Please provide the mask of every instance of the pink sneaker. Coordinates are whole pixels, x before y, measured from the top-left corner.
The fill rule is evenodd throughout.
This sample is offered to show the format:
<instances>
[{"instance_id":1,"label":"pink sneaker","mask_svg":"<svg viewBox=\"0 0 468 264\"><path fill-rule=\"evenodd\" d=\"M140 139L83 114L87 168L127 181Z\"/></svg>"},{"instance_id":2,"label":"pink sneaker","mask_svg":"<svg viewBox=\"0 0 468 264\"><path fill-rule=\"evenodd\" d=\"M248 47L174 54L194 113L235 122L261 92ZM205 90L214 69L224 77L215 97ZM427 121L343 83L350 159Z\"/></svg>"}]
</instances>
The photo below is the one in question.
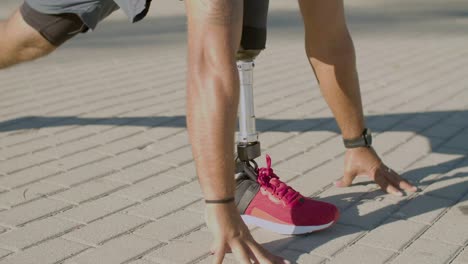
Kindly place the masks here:
<instances>
[{"instance_id":1,"label":"pink sneaker","mask_svg":"<svg viewBox=\"0 0 468 264\"><path fill-rule=\"evenodd\" d=\"M280 180L271 167L271 158L266 155L267 167L259 169L257 182L247 177L243 177L237 180L236 195L236 203L238 208L245 223L258 226L277 233L295 235L309 233L325 229L333 225L339 219L339 212L335 205L328 203L314 200L303 196L292 188Z\"/></svg>"}]
</instances>

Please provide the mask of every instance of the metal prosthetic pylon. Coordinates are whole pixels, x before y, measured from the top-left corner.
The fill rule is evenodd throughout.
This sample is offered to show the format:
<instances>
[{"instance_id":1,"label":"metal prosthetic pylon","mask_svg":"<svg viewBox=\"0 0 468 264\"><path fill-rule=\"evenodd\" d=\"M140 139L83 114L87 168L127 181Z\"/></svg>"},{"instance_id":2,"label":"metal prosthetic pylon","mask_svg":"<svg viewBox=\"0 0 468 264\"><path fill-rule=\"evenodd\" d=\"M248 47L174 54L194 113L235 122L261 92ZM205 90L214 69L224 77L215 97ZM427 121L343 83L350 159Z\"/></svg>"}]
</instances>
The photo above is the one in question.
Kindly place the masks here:
<instances>
[{"instance_id":1,"label":"metal prosthetic pylon","mask_svg":"<svg viewBox=\"0 0 468 264\"><path fill-rule=\"evenodd\" d=\"M254 106L253 87L253 71L255 66L254 59L260 51L247 51L241 50L238 54L237 65L240 82L240 94L238 120L239 118L239 129L237 146L236 169L236 179L247 176L248 177L255 181L257 180L257 169L258 167L255 159L261 156L260 142L258 140L258 134L256 130Z\"/></svg>"}]
</instances>

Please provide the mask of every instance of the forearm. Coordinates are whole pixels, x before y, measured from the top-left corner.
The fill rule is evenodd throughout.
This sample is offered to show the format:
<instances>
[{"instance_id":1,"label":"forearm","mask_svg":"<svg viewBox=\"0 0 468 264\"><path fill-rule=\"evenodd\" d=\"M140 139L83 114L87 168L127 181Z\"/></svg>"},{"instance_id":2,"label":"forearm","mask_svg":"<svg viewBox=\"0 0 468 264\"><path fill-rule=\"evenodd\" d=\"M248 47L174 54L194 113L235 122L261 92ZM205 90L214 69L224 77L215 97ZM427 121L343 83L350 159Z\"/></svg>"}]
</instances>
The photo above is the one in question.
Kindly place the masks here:
<instances>
[{"instance_id":1,"label":"forearm","mask_svg":"<svg viewBox=\"0 0 468 264\"><path fill-rule=\"evenodd\" d=\"M306 41L306 46L308 57L317 77L322 94L330 107L342 132L343 137L348 138L354 138L359 136L362 132L364 128L364 121L361 97L356 64L355 53L352 41L347 33L340 39L336 40L336 43L326 47L315 46L312 41Z\"/></svg>"}]
</instances>

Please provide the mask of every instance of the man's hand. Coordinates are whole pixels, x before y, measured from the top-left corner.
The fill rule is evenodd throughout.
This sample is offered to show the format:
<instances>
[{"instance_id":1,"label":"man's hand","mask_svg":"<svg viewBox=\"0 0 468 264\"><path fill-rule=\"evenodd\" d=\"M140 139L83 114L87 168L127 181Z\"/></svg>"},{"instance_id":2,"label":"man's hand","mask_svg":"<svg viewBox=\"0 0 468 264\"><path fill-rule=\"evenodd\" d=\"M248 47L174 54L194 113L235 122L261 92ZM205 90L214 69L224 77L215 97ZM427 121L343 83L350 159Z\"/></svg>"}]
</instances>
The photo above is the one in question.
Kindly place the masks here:
<instances>
[{"instance_id":1,"label":"man's hand","mask_svg":"<svg viewBox=\"0 0 468 264\"><path fill-rule=\"evenodd\" d=\"M401 196L404 194L399 190L403 190L413 192L417 191L417 188L404 179L397 173L385 165L378 156L373 148L360 147L362 148L348 149L345 156L345 169L343 178L335 183L336 186L341 187L347 187L351 185L355 178L359 175L366 175L380 186L382 190L393 195Z\"/></svg>"},{"instance_id":2,"label":"man's hand","mask_svg":"<svg viewBox=\"0 0 468 264\"><path fill-rule=\"evenodd\" d=\"M233 203L228 204L207 204L205 218L206 216L206 222L214 237L214 243L211 251L214 253L214 264L222 264L226 252L232 252L239 263L246 264L256 263L257 264L289 264L290 262L271 254L256 242L251 235L247 227L242 220L237 209Z\"/></svg>"}]
</instances>

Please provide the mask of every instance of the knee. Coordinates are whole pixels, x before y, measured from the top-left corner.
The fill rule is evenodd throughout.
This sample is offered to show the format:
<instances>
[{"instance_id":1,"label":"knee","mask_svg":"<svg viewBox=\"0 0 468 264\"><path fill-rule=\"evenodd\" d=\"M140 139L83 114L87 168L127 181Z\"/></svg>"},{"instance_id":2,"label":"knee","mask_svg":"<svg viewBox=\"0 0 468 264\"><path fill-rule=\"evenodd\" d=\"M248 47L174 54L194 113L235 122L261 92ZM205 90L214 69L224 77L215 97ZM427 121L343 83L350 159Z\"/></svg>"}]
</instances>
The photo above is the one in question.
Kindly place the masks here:
<instances>
[{"instance_id":1,"label":"knee","mask_svg":"<svg viewBox=\"0 0 468 264\"><path fill-rule=\"evenodd\" d=\"M23 62L32 60L40 58L49 54L57 48L45 40L38 41L33 38L29 38L18 42L13 48L15 56L19 62Z\"/></svg>"},{"instance_id":2,"label":"knee","mask_svg":"<svg viewBox=\"0 0 468 264\"><path fill-rule=\"evenodd\" d=\"M3 23L0 23L0 68L7 67L22 62L33 60L45 56L57 48L49 42L35 30L26 24L23 20L19 12L16 12L9 20Z\"/></svg>"},{"instance_id":3,"label":"knee","mask_svg":"<svg viewBox=\"0 0 468 264\"><path fill-rule=\"evenodd\" d=\"M330 38L317 38L313 40L306 37L306 41L305 50L308 58L315 64L319 64L323 63L330 64L334 64L352 59L355 57L355 52L353 42L349 33L343 32L342 34L336 35Z\"/></svg>"}]
</instances>

